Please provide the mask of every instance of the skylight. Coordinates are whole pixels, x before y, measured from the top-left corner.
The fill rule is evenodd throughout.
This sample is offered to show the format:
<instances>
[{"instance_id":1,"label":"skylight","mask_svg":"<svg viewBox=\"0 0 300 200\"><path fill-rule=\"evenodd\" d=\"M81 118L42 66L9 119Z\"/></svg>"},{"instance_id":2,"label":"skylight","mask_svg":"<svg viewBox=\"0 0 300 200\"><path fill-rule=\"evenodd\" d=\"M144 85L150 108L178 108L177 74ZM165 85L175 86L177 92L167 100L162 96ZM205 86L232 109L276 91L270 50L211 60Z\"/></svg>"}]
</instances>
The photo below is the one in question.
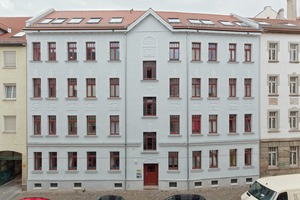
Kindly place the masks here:
<instances>
[{"instance_id":1,"label":"skylight","mask_svg":"<svg viewBox=\"0 0 300 200\"><path fill-rule=\"evenodd\" d=\"M220 21L221 24L225 26L233 26L235 25L231 22L227 21Z\"/></svg>"},{"instance_id":2,"label":"skylight","mask_svg":"<svg viewBox=\"0 0 300 200\"><path fill-rule=\"evenodd\" d=\"M122 23L123 19L122 17L112 17L109 22L110 23Z\"/></svg>"},{"instance_id":3,"label":"skylight","mask_svg":"<svg viewBox=\"0 0 300 200\"><path fill-rule=\"evenodd\" d=\"M84 19L82 18L73 18L67 23L78 24Z\"/></svg>"},{"instance_id":4,"label":"skylight","mask_svg":"<svg viewBox=\"0 0 300 200\"><path fill-rule=\"evenodd\" d=\"M241 27L248 27L250 26L243 22L236 22L234 23Z\"/></svg>"},{"instance_id":5,"label":"skylight","mask_svg":"<svg viewBox=\"0 0 300 200\"><path fill-rule=\"evenodd\" d=\"M54 18L47 18L45 19L39 23L43 24L46 24L50 23L53 19Z\"/></svg>"},{"instance_id":6,"label":"skylight","mask_svg":"<svg viewBox=\"0 0 300 200\"><path fill-rule=\"evenodd\" d=\"M257 22L261 25L271 25L269 23L261 21L262 22Z\"/></svg>"},{"instance_id":7,"label":"skylight","mask_svg":"<svg viewBox=\"0 0 300 200\"><path fill-rule=\"evenodd\" d=\"M85 23L92 24L98 24L100 22L101 18L91 18Z\"/></svg>"},{"instance_id":8,"label":"skylight","mask_svg":"<svg viewBox=\"0 0 300 200\"><path fill-rule=\"evenodd\" d=\"M59 24L63 23L66 19L67 18L57 18L59 19L54 19L56 20L52 21L52 24Z\"/></svg>"},{"instance_id":9,"label":"skylight","mask_svg":"<svg viewBox=\"0 0 300 200\"><path fill-rule=\"evenodd\" d=\"M297 25L289 23L283 25L287 26L292 27L298 26Z\"/></svg>"},{"instance_id":10,"label":"skylight","mask_svg":"<svg viewBox=\"0 0 300 200\"><path fill-rule=\"evenodd\" d=\"M21 37L25 35L25 32L20 32L14 35L12 36L15 37Z\"/></svg>"},{"instance_id":11,"label":"skylight","mask_svg":"<svg viewBox=\"0 0 300 200\"><path fill-rule=\"evenodd\" d=\"M208 25L214 25L214 23L212 21L208 20L201 20L202 23Z\"/></svg>"},{"instance_id":12,"label":"skylight","mask_svg":"<svg viewBox=\"0 0 300 200\"><path fill-rule=\"evenodd\" d=\"M168 22L171 23L181 23L180 19L178 18L168 18Z\"/></svg>"},{"instance_id":13,"label":"skylight","mask_svg":"<svg viewBox=\"0 0 300 200\"><path fill-rule=\"evenodd\" d=\"M188 19L191 24L202 24L200 20L198 19Z\"/></svg>"}]
</instances>

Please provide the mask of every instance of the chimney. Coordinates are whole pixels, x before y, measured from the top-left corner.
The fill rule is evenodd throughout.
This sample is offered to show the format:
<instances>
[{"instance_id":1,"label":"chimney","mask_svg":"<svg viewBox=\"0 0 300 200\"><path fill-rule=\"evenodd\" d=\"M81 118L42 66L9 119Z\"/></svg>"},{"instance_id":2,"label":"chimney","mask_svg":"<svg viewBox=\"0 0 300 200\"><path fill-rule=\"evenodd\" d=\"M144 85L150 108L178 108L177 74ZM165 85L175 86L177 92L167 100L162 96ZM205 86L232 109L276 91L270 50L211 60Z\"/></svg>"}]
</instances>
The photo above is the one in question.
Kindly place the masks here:
<instances>
[{"instance_id":1,"label":"chimney","mask_svg":"<svg viewBox=\"0 0 300 200\"><path fill-rule=\"evenodd\" d=\"M297 18L297 9L296 0L287 0L287 19L290 20L296 20Z\"/></svg>"}]
</instances>

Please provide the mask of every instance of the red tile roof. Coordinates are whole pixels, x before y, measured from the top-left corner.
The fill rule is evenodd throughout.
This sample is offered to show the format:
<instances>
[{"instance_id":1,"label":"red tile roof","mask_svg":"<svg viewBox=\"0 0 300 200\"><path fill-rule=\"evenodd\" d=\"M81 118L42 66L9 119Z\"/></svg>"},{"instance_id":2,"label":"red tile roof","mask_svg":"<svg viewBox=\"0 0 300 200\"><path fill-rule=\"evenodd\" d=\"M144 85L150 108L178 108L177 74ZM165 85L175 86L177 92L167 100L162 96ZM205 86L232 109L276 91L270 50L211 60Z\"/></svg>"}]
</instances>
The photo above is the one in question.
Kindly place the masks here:
<instances>
[{"instance_id":1,"label":"red tile roof","mask_svg":"<svg viewBox=\"0 0 300 200\"><path fill-rule=\"evenodd\" d=\"M292 20L274 19L253 18L250 20L253 20L261 24L260 25L260 26L263 30L263 32L284 33L300 33L300 21L296 20Z\"/></svg>"}]
</instances>

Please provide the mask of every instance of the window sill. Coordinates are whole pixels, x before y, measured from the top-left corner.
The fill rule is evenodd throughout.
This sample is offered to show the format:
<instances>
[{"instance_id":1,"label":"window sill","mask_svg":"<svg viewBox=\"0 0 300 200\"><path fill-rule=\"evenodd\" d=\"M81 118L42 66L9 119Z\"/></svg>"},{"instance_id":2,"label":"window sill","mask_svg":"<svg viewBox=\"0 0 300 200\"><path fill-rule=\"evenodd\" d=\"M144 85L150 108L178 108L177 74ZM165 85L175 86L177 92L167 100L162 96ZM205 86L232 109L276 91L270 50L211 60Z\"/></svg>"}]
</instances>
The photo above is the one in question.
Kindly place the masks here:
<instances>
[{"instance_id":1,"label":"window sill","mask_svg":"<svg viewBox=\"0 0 300 200\"><path fill-rule=\"evenodd\" d=\"M168 60L169 63L181 63L181 60L177 59L179 60L174 60L176 59L172 60Z\"/></svg>"},{"instance_id":2,"label":"window sill","mask_svg":"<svg viewBox=\"0 0 300 200\"><path fill-rule=\"evenodd\" d=\"M140 153L142 154L158 154L159 152L155 150L145 150Z\"/></svg>"},{"instance_id":3,"label":"window sill","mask_svg":"<svg viewBox=\"0 0 300 200\"><path fill-rule=\"evenodd\" d=\"M158 82L158 80L156 79L144 79L139 82Z\"/></svg>"},{"instance_id":4,"label":"window sill","mask_svg":"<svg viewBox=\"0 0 300 200\"><path fill-rule=\"evenodd\" d=\"M45 173L50 174L59 174L59 171L57 170L49 170Z\"/></svg>"},{"instance_id":5,"label":"window sill","mask_svg":"<svg viewBox=\"0 0 300 200\"><path fill-rule=\"evenodd\" d=\"M293 97L299 97L300 95L298 94L291 94L288 96Z\"/></svg>"},{"instance_id":6,"label":"window sill","mask_svg":"<svg viewBox=\"0 0 300 200\"><path fill-rule=\"evenodd\" d=\"M34 137L38 138L42 138L44 136L40 135L30 135L30 137L34 138Z\"/></svg>"},{"instance_id":7,"label":"window sill","mask_svg":"<svg viewBox=\"0 0 300 200\"><path fill-rule=\"evenodd\" d=\"M216 133L209 133L208 136L220 136L220 134Z\"/></svg>"},{"instance_id":8,"label":"window sill","mask_svg":"<svg viewBox=\"0 0 300 200\"><path fill-rule=\"evenodd\" d=\"M85 97L84 100L97 100L97 97Z\"/></svg>"},{"instance_id":9,"label":"window sill","mask_svg":"<svg viewBox=\"0 0 300 200\"><path fill-rule=\"evenodd\" d=\"M31 60L28 62L33 63L42 63L44 61L38 60L40 61Z\"/></svg>"},{"instance_id":10,"label":"window sill","mask_svg":"<svg viewBox=\"0 0 300 200\"><path fill-rule=\"evenodd\" d=\"M78 100L80 98L76 97L67 97L64 99L69 100Z\"/></svg>"},{"instance_id":11,"label":"window sill","mask_svg":"<svg viewBox=\"0 0 300 200\"><path fill-rule=\"evenodd\" d=\"M272 97L279 97L279 94L270 94L267 96Z\"/></svg>"},{"instance_id":12,"label":"window sill","mask_svg":"<svg viewBox=\"0 0 300 200\"><path fill-rule=\"evenodd\" d=\"M5 101L16 101L16 98L10 98L12 99L6 98L2 100Z\"/></svg>"},{"instance_id":13,"label":"window sill","mask_svg":"<svg viewBox=\"0 0 300 200\"><path fill-rule=\"evenodd\" d=\"M216 168L218 167L214 168L209 168L208 170L209 172L220 171L220 168Z\"/></svg>"},{"instance_id":14,"label":"window sill","mask_svg":"<svg viewBox=\"0 0 300 200\"><path fill-rule=\"evenodd\" d=\"M294 133L295 131L295 133L300 132L300 130L298 129L292 129L287 132L289 132Z\"/></svg>"},{"instance_id":15,"label":"window sill","mask_svg":"<svg viewBox=\"0 0 300 200\"><path fill-rule=\"evenodd\" d=\"M108 62L113 63L118 63L122 61L120 60L108 60Z\"/></svg>"},{"instance_id":16,"label":"window sill","mask_svg":"<svg viewBox=\"0 0 300 200\"><path fill-rule=\"evenodd\" d=\"M33 169L32 174L43 174L43 171L41 170L34 170Z\"/></svg>"},{"instance_id":17,"label":"window sill","mask_svg":"<svg viewBox=\"0 0 300 200\"><path fill-rule=\"evenodd\" d=\"M120 138L122 136L120 135L109 135L106 137L116 138Z\"/></svg>"},{"instance_id":18,"label":"window sill","mask_svg":"<svg viewBox=\"0 0 300 200\"><path fill-rule=\"evenodd\" d=\"M169 170L171 169L167 170L167 173L172 174L180 174L180 170L175 169L173 170Z\"/></svg>"},{"instance_id":19,"label":"window sill","mask_svg":"<svg viewBox=\"0 0 300 200\"><path fill-rule=\"evenodd\" d=\"M226 63L231 64L238 64L240 62L238 61L229 61Z\"/></svg>"},{"instance_id":20,"label":"window sill","mask_svg":"<svg viewBox=\"0 0 300 200\"><path fill-rule=\"evenodd\" d=\"M83 137L88 138L94 138L99 137L95 134L88 134L90 135L86 135Z\"/></svg>"},{"instance_id":21,"label":"window sill","mask_svg":"<svg viewBox=\"0 0 300 200\"><path fill-rule=\"evenodd\" d=\"M97 174L98 172L98 170L85 170L85 173L88 174Z\"/></svg>"},{"instance_id":22,"label":"window sill","mask_svg":"<svg viewBox=\"0 0 300 200\"><path fill-rule=\"evenodd\" d=\"M142 119L157 119L159 117L155 116L143 116Z\"/></svg>"},{"instance_id":23,"label":"window sill","mask_svg":"<svg viewBox=\"0 0 300 200\"><path fill-rule=\"evenodd\" d=\"M203 63L203 61L199 60L192 60L189 62L194 63Z\"/></svg>"},{"instance_id":24,"label":"window sill","mask_svg":"<svg viewBox=\"0 0 300 200\"><path fill-rule=\"evenodd\" d=\"M41 97L32 97L29 99L34 100L43 100L43 98Z\"/></svg>"},{"instance_id":25,"label":"window sill","mask_svg":"<svg viewBox=\"0 0 300 200\"><path fill-rule=\"evenodd\" d=\"M298 64L300 62L298 61L289 61L289 63L294 64Z\"/></svg>"},{"instance_id":26,"label":"window sill","mask_svg":"<svg viewBox=\"0 0 300 200\"><path fill-rule=\"evenodd\" d=\"M109 97L106 99L113 100L120 100L122 98L120 97Z\"/></svg>"},{"instance_id":27,"label":"window sill","mask_svg":"<svg viewBox=\"0 0 300 200\"><path fill-rule=\"evenodd\" d=\"M193 169L192 168L191 173L196 173L203 172L205 170L201 169Z\"/></svg>"},{"instance_id":28,"label":"window sill","mask_svg":"<svg viewBox=\"0 0 300 200\"><path fill-rule=\"evenodd\" d=\"M254 132L244 132L243 135L254 135Z\"/></svg>"},{"instance_id":29,"label":"window sill","mask_svg":"<svg viewBox=\"0 0 300 200\"><path fill-rule=\"evenodd\" d=\"M6 134L16 134L16 131L4 131L1 133Z\"/></svg>"},{"instance_id":30,"label":"window sill","mask_svg":"<svg viewBox=\"0 0 300 200\"><path fill-rule=\"evenodd\" d=\"M255 167L251 165L247 166L244 166L243 169L254 169Z\"/></svg>"},{"instance_id":31,"label":"window sill","mask_svg":"<svg viewBox=\"0 0 300 200\"><path fill-rule=\"evenodd\" d=\"M2 67L4 69L16 69L16 66L10 66L12 67L6 66Z\"/></svg>"},{"instance_id":32,"label":"window sill","mask_svg":"<svg viewBox=\"0 0 300 200\"><path fill-rule=\"evenodd\" d=\"M203 134L199 133L193 133L189 135L192 137L196 137L203 136Z\"/></svg>"},{"instance_id":33,"label":"window sill","mask_svg":"<svg viewBox=\"0 0 300 200\"><path fill-rule=\"evenodd\" d=\"M244 100L253 100L255 98L253 97L243 97Z\"/></svg>"},{"instance_id":34,"label":"window sill","mask_svg":"<svg viewBox=\"0 0 300 200\"><path fill-rule=\"evenodd\" d=\"M279 133L281 131L279 130L268 130L268 133Z\"/></svg>"},{"instance_id":35,"label":"window sill","mask_svg":"<svg viewBox=\"0 0 300 200\"><path fill-rule=\"evenodd\" d=\"M108 173L113 174L121 174L121 170L117 169L115 170L108 170Z\"/></svg>"},{"instance_id":36,"label":"window sill","mask_svg":"<svg viewBox=\"0 0 300 200\"><path fill-rule=\"evenodd\" d=\"M170 97L167 99L172 100L181 100L183 98L177 97Z\"/></svg>"},{"instance_id":37,"label":"window sill","mask_svg":"<svg viewBox=\"0 0 300 200\"><path fill-rule=\"evenodd\" d=\"M217 97L207 97L207 100L219 100L221 98Z\"/></svg>"},{"instance_id":38,"label":"window sill","mask_svg":"<svg viewBox=\"0 0 300 200\"><path fill-rule=\"evenodd\" d=\"M216 63L220 63L220 61L214 60L208 60L207 63L212 63L212 64Z\"/></svg>"},{"instance_id":39,"label":"window sill","mask_svg":"<svg viewBox=\"0 0 300 200\"><path fill-rule=\"evenodd\" d=\"M231 167L229 167L228 170L239 170L239 167L235 166Z\"/></svg>"},{"instance_id":40,"label":"window sill","mask_svg":"<svg viewBox=\"0 0 300 200\"><path fill-rule=\"evenodd\" d=\"M238 97L229 97L226 99L231 100L238 100L240 98Z\"/></svg>"},{"instance_id":41,"label":"window sill","mask_svg":"<svg viewBox=\"0 0 300 200\"><path fill-rule=\"evenodd\" d=\"M228 136L234 136L239 135L239 133L227 133Z\"/></svg>"},{"instance_id":42,"label":"window sill","mask_svg":"<svg viewBox=\"0 0 300 200\"><path fill-rule=\"evenodd\" d=\"M191 97L190 100L203 100L203 98L201 97Z\"/></svg>"},{"instance_id":43,"label":"window sill","mask_svg":"<svg viewBox=\"0 0 300 200\"><path fill-rule=\"evenodd\" d=\"M56 60L49 60L44 62L48 63L58 63L58 61Z\"/></svg>"},{"instance_id":44,"label":"window sill","mask_svg":"<svg viewBox=\"0 0 300 200\"><path fill-rule=\"evenodd\" d=\"M54 101L59 99L56 97L47 97L46 100L49 100Z\"/></svg>"},{"instance_id":45,"label":"window sill","mask_svg":"<svg viewBox=\"0 0 300 200\"><path fill-rule=\"evenodd\" d=\"M182 135L180 134L169 134L168 137L182 137Z\"/></svg>"},{"instance_id":46,"label":"window sill","mask_svg":"<svg viewBox=\"0 0 300 200\"><path fill-rule=\"evenodd\" d=\"M76 60L67 60L64 62L69 63L78 63L80 61Z\"/></svg>"},{"instance_id":47,"label":"window sill","mask_svg":"<svg viewBox=\"0 0 300 200\"><path fill-rule=\"evenodd\" d=\"M64 137L74 138L78 138L80 136L78 135L67 135Z\"/></svg>"},{"instance_id":48,"label":"window sill","mask_svg":"<svg viewBox=\"0 0 300 200\"><path fill-rule=\"evenodd\" d=\"M67 174L78 174L80 172L77 170L68 170L64 172Z\"/></svg>"},{"instance_id":49,"label":"window sill","mask_svg":"<svg viewBox=\"0 0 300 200\"><path fill-rule=\"evenodd\" d=\"M243 64L254 64L254 61L243 61Z\"/></svg>"},{"instance_id":50,"label":"window sill","mask_svg":"<svg viewBox=\"0 0 300 200\"><path fill-rule=\"evenodd\" d=\"M279 170L279 167L277 166L268 166L268 170Z\"/></svg>"},{"instance_id":51,"label":"window sill","mask_svg":"<svg viewBox=\"0 0 300 200\"><path fill-rule=\"evenodd\" d=\"M96 63L98 61L96 60L84 60L85 63Z\"/></svg>"},{"instance_id":52,"label":"window sill","mask_svg":"<svg viewBox=\"0 0 300 200\"><path fill-rule=\"evenodd\" d=\"M268 63L279 63L279 61L275 61L269 60Z\"/></svg>"},{"instance_id":53,"label":"window sill","mask_svg":"<svg viewBox=\"0 0 300 200\"><path fill-rule=\"evenodd\" d=\"M47 135L44 137L53 138L60 137L57 135Z\"/></svg>"}]
</instances>

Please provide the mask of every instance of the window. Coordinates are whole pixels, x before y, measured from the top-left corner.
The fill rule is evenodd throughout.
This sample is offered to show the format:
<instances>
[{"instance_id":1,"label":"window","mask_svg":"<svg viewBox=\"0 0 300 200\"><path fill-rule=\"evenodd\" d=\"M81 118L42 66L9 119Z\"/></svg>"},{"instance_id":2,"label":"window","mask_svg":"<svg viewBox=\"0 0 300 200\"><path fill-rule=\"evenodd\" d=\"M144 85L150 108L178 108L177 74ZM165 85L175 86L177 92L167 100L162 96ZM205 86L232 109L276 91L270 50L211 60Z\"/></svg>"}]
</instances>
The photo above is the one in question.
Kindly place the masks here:
<instances>
[{"instance_id":1,"label":"window","mask_svg":"<svg viewBox=\"0 0 300 200\"><path fill-rule=\"evenodd\" d=\"M68 81L68 96L69 98L73 98L77 97L77 79L75 78L69 78Z\"/></svg>"},{"instance_id":2,"label":"window","mask_svg":"<svg viewBox=\"0 0 300 200\"><path fill-rule=\"evenodd\" d=\"M143 100L144 104L143 113L144 116L156 116L156 97L144 97Z\"/></svg>"},{"instance_id":3,"label":"window","mask_svg":"<svg viewBox=\"0 0 300 200\"><path fill-rule=\"evenodd\" d=\"M101 18L91 18L85 23L90 24L98 24L101 20Z\"/></svg>"},{"instance_id":4,"label":"window","mask_svg":"<svg viewBox=\"0 0 300 200\"><path fill-rule=\"evenodd\" d=\"M283 192L281 193L280 193L276 199L277 200L288 200L288 193L287 192Z\"/></svg>"},{"instance_id":5,"label":"window","mask_svg":"<svg viewBox=\"0 0 300 200\"><path fill-rule=\"evenodd\" d=\"M209 133L217 133L218 118L218 116L216 115L209 115Z\"/></svg>"},{"instance_id":6,"label":"window","mask_svg":"<svg viewBox=\"0 0 300 200\"><path fill-rule=\"evenodd\" d=\"M56 135L56 116L48 116L48 132L49 130L48 134L51 135Z\"/></svg>"},{"instance_id":7,"label":"window","mask_svg":"<svg viewBox=\"0 0 300 200\"><path fill-rule=\"evenodd\" d=\"M77 152L68 152L68 170L77 170Z\"/></svg>"},{"instance_id":8,"label":"window","mask_svg":"<svg viewBox=\"0 0 300 200\"><path fill-rule=\"evenodd\" d=\"M230 149L229 152L229 166L232 167L236 167L237 165L237 149Z\"/></svg>"},{"instance_id":9,"label":"window","mask_svg":"<svg viewBox=\"0 0 300 200\"><path fill-rule=\"evenodd\" d=\"M247 97L251 97L251 79L244 79L244 85L245 91L244 89L245 93L244 96Z\"/></svg>"},{"instance_id":10,"label":"window","mask_svg":"<svg viewBox=\"0 0 300 200\"><path fill-rule=\"evenodd\" d=\"M178 78L170 78L170 98L175 97L179 97L179 85L180 79Z\"/></svg>"},{"instance_id":11,"label":"window","mask_svg":"<svg viewBox=\"0 0 300 200\"><path fill-rule=\"evenodd\" d=\"M143 146L144 150L156 150L156 133L154 132L145 132L143 133L144 139Z\"/></svg>"},{"instance_id":12,"label":"window","mask_svg":"<svg viewBox=\"0 0 300 200\"><path fill-rule=\"evenodd\" d=\"M119 46L119 42L110 42L110 60L113 61L120 60Z\"/></svg>"},{"instance_id":13,"label":"window","mask_svg":"<svg viewBox=\"0 0 300 200\"><path fill-rule=\"evenodd\" d=\"M68 61L76 61L77 59L77 46L76 42L68 42Z\"/></svg>"},{"instance_id":14,"label":"window","mask_svg":"<svg viewBox=\"0 0 300 200\"><path fill-rule=\"evenodd\" d=\"M86 94L87 96L85 97L90 98L95 98L96 96L96 79L94 78L87 78L86 81Z\"/></svg>"},{"instance_id":15,"label":"window","mask_svg":"<svg viewBox=\"0 0 300 200\"><path fill-rule=\"evenodd\" d=\"M3 54L4 63L4 67L9 67L11 68L16 67L16 52L14 51L4 51Z\"/></svg>"},{"instance_id":16,"label":"window","mask_svg":"<svg viewBox=\"0 0 300 200\"><path fill-rule=\"evenodd\" d=\"M279 118L278 111L269 111L268 114L268 130L270 131L274 131L278 130L279 126Z\"/></svg>"},{"instance_id":17,"label":"window","mask_svg":"<svg viewBox=\"0 0 300 200\"><path fill-rule=\"evenodd\" d=\"M201 79L199 78L192 78L192 97L195 98L200 98L201 96Z\"/></svg>"},{"instance_id":18,"label":"window","mask_svg":"<svg viewBox=\"0 0 300 200\"><path fill-rule=\"evenodd\" d=\"M123 19L122 17L112 17L109 22L110 23L112 23L117 24L122 23Z\"/></svg>"},{"instance_id":19,"label":"window","mask_svg":"<svg viewBox=\"0 0 300 200\"><path fill-rule=\"evenodd\" d=\"M179 42L170 42L169 45L169 59L170 61L175 60L179 60Z\"/></svg>"},{"instance_id":20,"label":"window","mask_svg":"<svg viewBox=\"0 0 300 200\"><path fill-rule=\"evenodd\" d=\"M268 161L269 167L276 167L277 165L277 147L269 147L269 163Z\"/></svg>"},{"instance_id":21,"label":"window","mask_svg":"<svg viewBox=\"0 0 300 200\"><path fill-rule=\"evenodd\" d=\"M201 115L192 115L192 134L201 134Z\"/></svg>"},{"instance_id":22,"label":"window","mask_svg":"<svg viewBox=\"0 0 300 200\"><path fill-rule=\"evenodd\" d=\"M168 167L169 165L168 169L171 170L178 170L178 152L168 152Z\"/></svg>"},{"instance_id":23,"label":"window","mask_svg":"<svg viewBox=\"0 0 300 200\"><path fill-rule=\"evenodd\" d=\"M229 44L229 62L236 62L236 44L231 44L233 43Z\"/></svg>"},{"instance_id":24,"label":"window","mask_svg":"<svg viewBox=\"0 0 300 200\"><path fill-rule=\"evenodd\" d=\"M82 18L72 18L72 19L67 22L67 23L74 24L78 24L84 19Z\"/></svg>"},{"instance_id":25,"label":"window","mask_svg":"<svg viewBox=\"0 0 300 200\"><path fill-rule=\"evenodd\" d=\"M120 163L119 152L110 152L110 169L113 170L119 170L120 166Z\"/></svg>"},{"instance_id":26,"label":"window","mask_svg":"<svg viewBox=\"0 0 300 200\"><path fill-rule=\"evenodd\" d=\"M34 135L41 135L41 116L39 115L35 115L34 117L33 115L34 127Z\"/></svg>"},{"instance_id":27,"label":"window","mask_svg":"<svg viewBox=\"0 0 300 200\"><path fill-rule=\"evenodd\" d=\"M208 61L217 61L217 43L209 43L208 54Z\"/></svg>"},{"instance_id":28,"label":"window","mask_svg":"<svg viewBox=\"0 0 300 200\"><path fill-rule=\"evenodd\" d=\"M209 153L209 168L218 168L218 150L210 150Z\"/></svg>"},{"instance_id":29,"label":"window","mask_svg":"<svg viewBox=\"0 0 300 200\"><path fill-rule=\"evenodd\" d=\"M16 116L4 116L4 132L9 133L15 133L16 131Z\"/></svg>"},{"instance_id":30,"label":"window","mask_svg":"<svg viewBox=\"0 0 300 200\"><path fill-rule=\"evenodd\" d=\"M268 44L269 60L270 61L278 61L278 43L269 42Z\"/></svg>"},{"instance_id":31,"label":"window","mask_svg":"<svg viewBox=\"0 0 300 200\"><path fill-rule=\"evenodd\" d=\"M16 97L16 85L14 84L5 84L5 98L8 99L15 99Z\"/></svg>"},{"instance_id":32,"label":"window","mask_svg":"<svg viewBox=\"0 0 300 200\"><path fill-rule=\"evenodd\" d=\"M252 55L251 50L252 52L251 48L252 50L252 45L250 44L246 44L244 45L245 57L245 62L251 62L252 60Z\"/></svg>"},{"instance_id":33,"label":"window","mask_svg":"<svg viewBox=\"0 0 300 200\"><path fill-rule=\"evenodd\" d=\"M236 133L237 125L237 115L235 114L230 114L229 117L229 133Z\"/></svg>"},{"instance_id":34,"label":"window","mask_svg":"<svg viewBox=\"0 0 300 200\"><path fill-rule=\"evenodd\" d=\"M296 146L291 146L290 149L290 159L289 164L292 166L297 166L298 164L298 147Z\"/></svg>"},{"instance_id":35,"label":"window","mask_svg":"<svg viewBox=\"0 0 300 200\"><path fill-rule=\"evenodd\" d=\"M211 97L217 97L217 79L213 78L210 78L209 81L209 92L208 96Z\"/></svg>"},{"instance_id":36,"label":"window","mask_svg":"<svg viewBox=\"0 0 300 200\"><path fill-rule=\"evenodd\" d=\"M298 111L290 111L289 113L289 117L290 129L293 130L298 130L298 124L299 124L298 120L299 116L298 115Z\"/></svg>"},{"instance_id":37,"label":"window","mask_svg":"<svg viewBox=\"0 0 300 200\"><path fill-rule=\"evenodd\" d=\"M192 43L192 61L200 61L201 59L201 43Z\"/></svg>"},{"instance_id":38,"label":"window","mask_svg":"<svg viewBox=\"0 0 300 200\"><path fill-rule=\"evenodd\" d=\"M290 43L289 49L290 57L290 62L298 62L298 44L296 43Z\"/></svg>"},{"instance_id":39,"label":"window","mask_svg":"<svg viewBox=\"0 0 300 200\"><path fill-rule=\"evenodd\" d=\"M277 95L278 93L278 76L268 76L268 83L269 91L269 95Z\"/></svg>"},{"instance_id":40,"label":"window","mask_svg":"<svg viewBox=\"0 0 300 200\"><path fill-rule=\"evenodd\" d=\"M244 159L245 157L245 164L244 162L245 166L251 166L252 164L252 149L250 148L246 148L245 150L245 154Z\"/></svg>"},{"instance_id":41,"label":"window","mask_svg":"<svg viewBox=\"0 0 300 200\"><path fill-rule=\"evenodd\" d=\"M36 98L40 98L41 96L41 79L39 78L34 78L33 81L33 97Z\"/></svg>"},{"instance_id":42,"label":"window","mask_svg":"<svg viewBox=\"0 0 300 200\"><path fill-rule=\"evenodd\" d=\"M96 58L95 42L86 42L86 60L89 61L94 61Z\"/></svg>"},{"instance_id":43,"label":"window","mask_svg":"<svg viewBox=\"0 0 300 200\"><path fill-rule=\"evenodd\" d=\"M87 116L87 135L96 135L96 116L92 115L94 116Z\"/></svg>"},{"instance_id":44,"label":"window","mask_svg":"<svg viewBox=\"0 0 300 200\"><path fill-rule=\"evenodd\" d=\"M236 97L236 79L232 78L230 79L229 80L229 97Z\"/></svg>"},{"instance_id":45,"label":"window","mask_svg":"<svg viewBox=\"0 0 300 200\"><path fill-rule=\"evenodd\" d=\"M68 135L77 135L77 116L68 116Z\"/></svg>"},{"instance_id":46,"label":"window","mask_svg":"<svg viewBox=\"0 0 300 200\"><path fill-rule=\"evenodd\" d=\"M110 78L110 97L118 97L120 96L119 91L119 78Z\"/></svg>"},{"instance_id":47,"label":"window","mask_svg":"<svg viewBox=\"0 0 300 200\"><path fill-rule=\"evenodd\" d=\"M171 24L172 22L173 24L176 23L174 24L178 23L176 24L181 23L181 20L178 18L168 18L168 22Z\"/></svg>"},{"instance_id":48,"label":"window","mask_svg":"<svg viewBox=\"0 0 300 200\"><path fill-rule=\"evenodd\" d=\"M54 42L49 42L48 45L48 60L51 61L56 61L56 43Z\"/></svg>"},{"instance_id":49,"label":"window","mask_svg":"<svg viewBox=\"0 0 300 200\"><path fill-rule=\"evenodd\" d=\"M245 114L244 117L244 127L245 125L244 130L246 132L251 132L252 131L251 126L252 128L252 115L250 114Z\"/></svg>"},{"instance_id":50,"label":"window","mask_svg":"<svg viewBox=\"0 0 300 200\"><path fill-rule=\"evenodd\" d=\"M42 152L34 152L34 170L42 170Z\"/></svg>"},{"instance_id":51,"label":"window","mask_svg":"<svg viewBox=\"0 0 300 200\"><path fill-rule=\"evenodd\" d=\"M48 81L48 97L51 98L55 98L56 96L56 79L54 78L49 78Z\"/></svg>"},{"instance_id":52,"label":"window","mask_svg":"<svg viewBox=\"0 0 300 200\"><path fill-rule=\"evenodd\" d=\"M289 79L289 85L290 91L290 95L298 95L298 76L290 76Z\"/></svg>"},{"instance_id":53,"label":"window","mask_svg":"<svg viewBox=\"0 0 300 200\"><path fill-rule=\"evenodd\" d=\"M192 169L201 169L201 151L193 151L192 154Z\"/></svg>"},{"instance_id":54,"label":"window","mask_svg":"<svg viewBox=\"0 0 300 200\"><path fill-rule=\"evenodd\" d=\"M156 61L143 61L143 80L156 80Z\"/></svg>"},{"instance_id":55,"label":"window","mask_svg":"<svg viewBox=\"0 0 300 200\"><path fill-rule=\"evenodd\" d=\"M87 152L87 170L96 170L96 161L97 157L96 156L96 152Z\"/></svg>"},{"instance_id":56,"label":"window","mask_svg":"<svg viewBox=\"0 0 300 200\"><path fill-rule=\"evenodd\" d=\"M119 116L117 115L111 115L110 118L110 135L119 135Z\"/></svg>"},{"instance_id":57,"label":"window","mask_svg":"<svg viewBox=\"0 0 300 200\"><path fill-rule=\"evenodd\" d=\"M41 59L41 46L39 42L34 42L33 45L33 61L40 61Z\"/></svg>"},{"instance_id":58,"label":"window","mask_svg":"<svg viewBox=\"0 0 300 200\"><path fill-rule=\"evenodd\" d=\"M180 134L180 115L170 115L170 134Z\"/></svg>"},{"instance_id":59,"label":"window","mask_svg":"<svg viewBox=\"0 0 300 200\"><path fill-rule=\"evenodd\" d=\"M57 170L57 152L49 152L49 170Z\"/></svg>"}]
</instances>

